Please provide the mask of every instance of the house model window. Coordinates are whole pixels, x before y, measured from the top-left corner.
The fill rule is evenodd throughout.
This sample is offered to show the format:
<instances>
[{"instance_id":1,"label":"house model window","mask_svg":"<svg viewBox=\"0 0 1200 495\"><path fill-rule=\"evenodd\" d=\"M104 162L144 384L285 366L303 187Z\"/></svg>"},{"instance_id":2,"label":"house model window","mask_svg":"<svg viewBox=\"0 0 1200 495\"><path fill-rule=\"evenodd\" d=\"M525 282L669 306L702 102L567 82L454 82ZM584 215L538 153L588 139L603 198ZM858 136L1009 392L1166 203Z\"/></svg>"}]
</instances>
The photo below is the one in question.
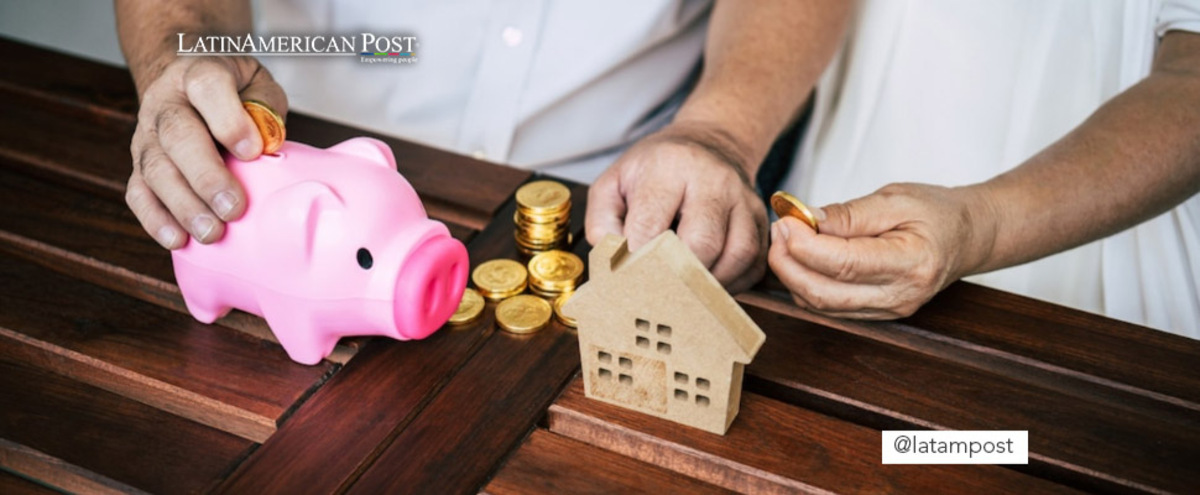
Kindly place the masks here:
<instances>
[{"instance_id":1,"label":"house model window","mask_svg":"<svg viewBox=\"0 0 1200 495\"><path fill-rule=\"evenodd\" d=\"M594 248L589 256L589 282L580 287L564 308L564 314L577 320L586 396L723 435L738 413L744 365L748 364L766 339L764 334L674 233L668 230L636 253L629 253L625 239L611 235Z\"/></svg>"}]
</instances>

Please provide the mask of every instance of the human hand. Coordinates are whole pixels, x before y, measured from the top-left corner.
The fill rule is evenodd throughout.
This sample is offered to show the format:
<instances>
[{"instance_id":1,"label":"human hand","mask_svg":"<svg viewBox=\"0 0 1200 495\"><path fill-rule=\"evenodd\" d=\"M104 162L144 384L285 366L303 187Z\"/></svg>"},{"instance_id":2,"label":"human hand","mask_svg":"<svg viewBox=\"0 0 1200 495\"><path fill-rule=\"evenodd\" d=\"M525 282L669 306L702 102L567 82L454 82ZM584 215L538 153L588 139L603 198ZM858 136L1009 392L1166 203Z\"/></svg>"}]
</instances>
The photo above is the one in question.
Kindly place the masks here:
<instances>
[{"instance_id":1,"label":"human hand","mask_svg":"<svg viewBox=\"0 0 1200 495\"><path fill-rule=\"evenodd\" d=\"M126 190L126 201L146 231L168 250L185 246L188 234L203 243L215 242L224 235L224 222L238 219L246 209L245 195L239 183L226 167L217 147L218 143L242 160L254 159L262 153L263 142L256 127L242 105L242 99L255 99L266 103L282 115L286 115L287 99L282 89L258 61L250 57L178 57L165 66L157 77L150 78L142 94L137 126L131 144L133 168Z\"/></svg>"},{"instance_id":2,"label":"human hand","mask_svg":"<svg viewBox=\"0 0 1200 495\"><path fill-rule=\"evenodd\" d=\"M870 195L842 204L833 204L815 212L819 219L820 234L797 219L786 217L772 225L772 241L768 258L771 268L789 289L797 305L812 312L835 317L869 319L891 319L909 316L947 285L961 277L975 272L987 259L995 239L995 214L985 193L977 187L949 188L920 184L891 184Z\"/></svg>"},{"instance_id":3,"label":"human hand","mask_svg":"<svg viewBox=\"0 0 1200 495\"><path fill-rule=\"evenodd\" d=\"M743 166L745 160L730 139L715 131L694 126L672 125L638 142L596 180L590 188L586 218L586 232L589 242L595 245L608 233L627 237L630 250L636 250L670 227L678 219L677 235L728 290L738 292L748 288L760 279L765 270L768 222L764 206Z\"/></svg>"}]
</instances>

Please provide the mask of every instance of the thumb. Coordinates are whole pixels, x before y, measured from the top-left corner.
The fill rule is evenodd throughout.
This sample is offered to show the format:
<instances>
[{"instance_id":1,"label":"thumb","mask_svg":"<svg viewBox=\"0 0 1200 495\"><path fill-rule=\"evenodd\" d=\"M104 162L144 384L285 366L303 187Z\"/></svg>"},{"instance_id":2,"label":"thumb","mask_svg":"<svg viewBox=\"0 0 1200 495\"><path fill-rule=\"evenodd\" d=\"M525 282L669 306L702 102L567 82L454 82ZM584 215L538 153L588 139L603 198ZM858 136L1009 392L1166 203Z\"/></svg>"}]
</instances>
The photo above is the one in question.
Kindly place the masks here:
<instances>
[{"instance_id":1,"label":"thumb","mask_svg":"<svg viewBox=\"0 0 1200 495\"><path fill-rule=\"evenodd\" d=\"M822 208L825 218L819 222L819 234L826 234L846 238L876 236L892 230L898 225L892 214L896 208L889 196L877 192L845 203L838 203L827 205ZM817 212L818 217L822 216Z\"/></svg>"},{"instance_id":2,"label":"thumb","mask_svg":"<svg viewBox=\"0 0 1200 495\"><path fill-rule=\"evenodd\" d=\"M269 72L264 66L258 65L249 80L242 88L239 93L243 100L256 100L264 103L286 120L289 108L288 98L284 90L273 78Z\"/></svg>"}]
</instances>

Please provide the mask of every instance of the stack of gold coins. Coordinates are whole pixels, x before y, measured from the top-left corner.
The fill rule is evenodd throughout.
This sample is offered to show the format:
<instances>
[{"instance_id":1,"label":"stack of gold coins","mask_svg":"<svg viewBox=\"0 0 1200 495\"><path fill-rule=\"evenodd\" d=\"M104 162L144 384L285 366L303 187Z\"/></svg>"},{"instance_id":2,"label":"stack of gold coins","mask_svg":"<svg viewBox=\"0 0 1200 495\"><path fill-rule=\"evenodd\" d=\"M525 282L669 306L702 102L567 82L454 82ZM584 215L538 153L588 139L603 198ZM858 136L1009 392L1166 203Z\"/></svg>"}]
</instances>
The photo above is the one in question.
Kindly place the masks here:
<instances>
[{"instance_id":1,"label":"stack of gold coins","mask_svg":"<svg viewBox=\"0 0 1200 495\"><path fill-rule=\"evenodd\" d=\"M517 209L514 219L516 225L515 238L518 249L523 255L532 256L550 250L565 248L569 243L570 191L566 186L554 181L543 180L529 183L521 187L516 193Z\"/></svg>"},{"instance_id":2,"label":"stack of gold coins","mask_svg":"<svg viewBox=\"0 0 1200 495\"><path fill-rule=\"evenodd\" d=\"M515 260L501 259L494 259L481 264L472 272L472 280L483 297L492 301L500 301L522 293L527 286L527 274L525 266Z\"/></svg>"},{"instance_id":3,"label":"stack of gold coins","mask_svg":"<svg viewBox=\"0 0 1200 495\"><path fill-rule=\"evenodd\" d=\"M575 289L581 280L584 270L584 265L581 259L573 253L559 250L552 250L533 255L528 264L528 287L533 294L552 300Z\"/></svg>"}]
</instances>

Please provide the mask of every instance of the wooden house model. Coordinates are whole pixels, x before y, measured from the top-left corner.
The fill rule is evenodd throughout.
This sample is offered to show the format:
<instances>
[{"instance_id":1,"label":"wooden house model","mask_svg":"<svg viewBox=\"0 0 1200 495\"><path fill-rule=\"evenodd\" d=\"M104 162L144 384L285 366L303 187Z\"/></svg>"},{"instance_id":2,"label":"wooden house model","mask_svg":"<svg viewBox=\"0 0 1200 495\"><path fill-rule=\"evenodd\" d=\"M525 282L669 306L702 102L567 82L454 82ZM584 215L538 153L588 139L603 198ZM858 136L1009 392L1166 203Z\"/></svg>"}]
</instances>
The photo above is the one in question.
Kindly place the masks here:
<instances>
[{"instance_id":1,"label":"wooden house model","mask_svg":"<svg viewBox=\"0 0 1200 495\"><path fill-rule=\"evenodd\" d=\"M624 238L610 235L589 253L589 279L565 305L563 312L577 321L586 396L719 434L725 433L738 412L744 365L749 364L765 340L765 335L675 234L668 230L635 253L630 253Z\"/></svg>"}]
</instances>

